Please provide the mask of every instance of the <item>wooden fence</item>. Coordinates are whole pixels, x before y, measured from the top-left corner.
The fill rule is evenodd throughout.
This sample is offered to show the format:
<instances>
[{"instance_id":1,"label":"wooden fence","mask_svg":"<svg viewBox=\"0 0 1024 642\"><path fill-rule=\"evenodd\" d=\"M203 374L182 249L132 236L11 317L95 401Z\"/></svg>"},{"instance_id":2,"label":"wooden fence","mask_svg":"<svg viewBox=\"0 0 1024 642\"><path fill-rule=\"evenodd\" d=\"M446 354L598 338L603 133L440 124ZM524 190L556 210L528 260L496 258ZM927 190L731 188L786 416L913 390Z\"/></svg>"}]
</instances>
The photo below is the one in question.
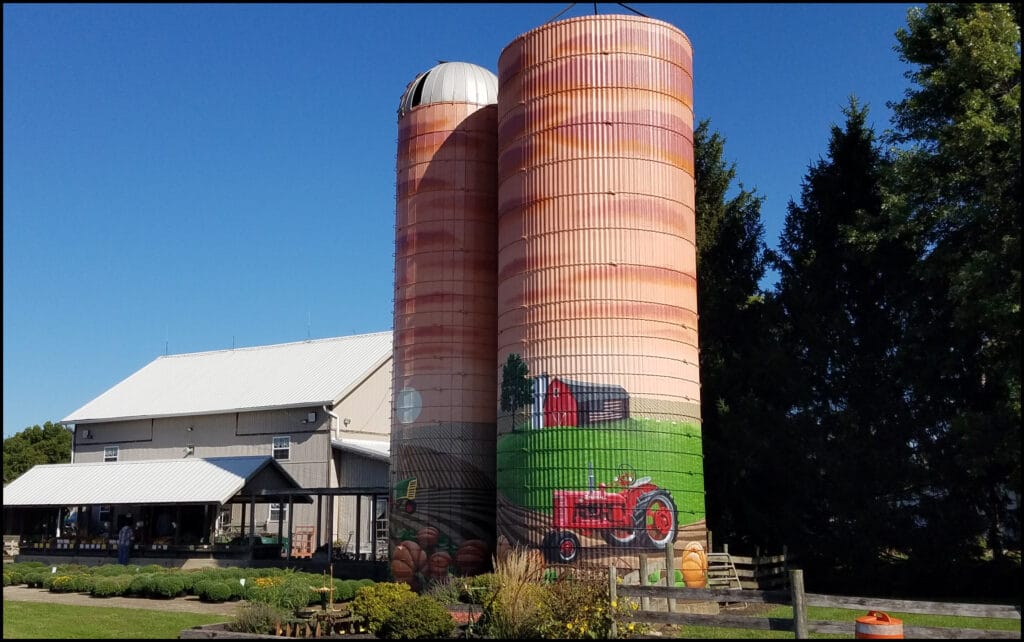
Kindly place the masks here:
<instances>
[{"instance_id":1,"label":"wooden fence","mask_svg":"<svg viewBox=\"0 0 1024 642\"><path fill-rule=\"evenodd\" d=\"M699 625L720 628L791 631L797 639L807 639L810 633L855 634L856 621L829 621L807 620L806 606L869 610L903 613L1020 619L1021 605L991 605L899 600L884 598L852 597L805 593L802 570L788 571L789 590L699 589L668 586L620 585L617 568L612 564L607 571L611 599L613 603L620 597L640 598L641 606L634 616L637 621L655 624ZM732 615L708 615L674 612L678 600L702 602L733 603L742 602L793 606L793 618L778 618ZM904 636L908 638L937 639L1020 639L1022 632L964 628L911 626L903 625ZM668 611L651 610L650 599L667 599Z\"/></svg>"}]
</instances>

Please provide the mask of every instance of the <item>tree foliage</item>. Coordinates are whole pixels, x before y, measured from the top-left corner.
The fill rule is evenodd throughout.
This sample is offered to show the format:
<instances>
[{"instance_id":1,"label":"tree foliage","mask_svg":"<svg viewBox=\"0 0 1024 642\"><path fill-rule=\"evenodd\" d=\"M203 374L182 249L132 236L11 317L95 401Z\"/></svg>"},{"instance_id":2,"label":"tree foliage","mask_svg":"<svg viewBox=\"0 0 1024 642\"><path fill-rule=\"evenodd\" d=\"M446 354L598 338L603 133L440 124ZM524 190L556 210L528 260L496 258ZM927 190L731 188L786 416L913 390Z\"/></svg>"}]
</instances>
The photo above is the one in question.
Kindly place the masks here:
<instances>
[{"instance_id":1,"label":"tree foliage","mask_svg":"<svg viewBox=\"0 0 1024 642\"><path fill-rule=\"evenodd\" d=\"M1020 520L1013 503L1020 498L1020 355L1020 173L1020 46L1019 5L993 4L933 4L909 12L907 28L896 32L900 59L915 66L906 75L913 84L901 101L892 104L894 128L888 139L897 146L889 187L889 205L897 221L896 232L916 239L921 258L909 275L916 293L908 302L908 329L903 368L910 384L906 396L921 430L918 454L923 467L918 504L925 533L914 539L920 556L954 552L969 558L980 556L983 542L997 557L1008 544L1019 549Z\"/></svg>"},{"instance_id":2,"label":"tree foliage","mask_svg":"<svg viewBox=\"0 0 1024 642\"><path fill-rule=\"evenodd\" d=\"M766 377L775 365L773 337L768 330L768 309L760 284L766 269L766 248L760 210L763 198L737 181L735 164L725 161L725 138L711 128L710 120L701 120L694 132L696 196L696 225L702 433L705 457L705 481L708 525L719 536L735 543L762 540L771 525L764 508L770 504L769 486L763 483L772 463L763 457L772 447L771 414L763 410L770 400ZM749 501L734 501L741 496Z\"/></svg>"},{"instance_id":3,"label":"tree foliage","mask_svg":"<svg viewBox=\"0 0 1024 642\"><path fill-rule=\"evenodd\" d=\"M3 483L7 484L37 464L64 463L70 461L72 440L72 432L60 424L47 421L42 427L35 425L4 439L3 444Z\"/></svg>"},{"instance_id":4,"label":"tree foliage","mask_svg":"<svg viewBox=\"0 0 1024 642\"><path fill-rule=\"evenodd\" d=\"M813 557L825 564L836 564L846 574L867 572L885 551L899 549L911 524L903 507L912 472L910 467L913 427L906 410L896 359L903 335L902 278L916 259L912 247L902 239L888 235L889 223L883 212L882 177L885 165L872 129L867 124L868 109L853 98L844 110L845 124L832 127L827 156L810 167L803 184L799 203L790 201L776 265L781 275L775 291L782 314L782 332L787 358L786 377L791 383L787 390L785 414L787 430L807 455L792 464L791 474L816 495L792 510L802 528L789 539L809 563Z\"/></svg>"}]
</instances>

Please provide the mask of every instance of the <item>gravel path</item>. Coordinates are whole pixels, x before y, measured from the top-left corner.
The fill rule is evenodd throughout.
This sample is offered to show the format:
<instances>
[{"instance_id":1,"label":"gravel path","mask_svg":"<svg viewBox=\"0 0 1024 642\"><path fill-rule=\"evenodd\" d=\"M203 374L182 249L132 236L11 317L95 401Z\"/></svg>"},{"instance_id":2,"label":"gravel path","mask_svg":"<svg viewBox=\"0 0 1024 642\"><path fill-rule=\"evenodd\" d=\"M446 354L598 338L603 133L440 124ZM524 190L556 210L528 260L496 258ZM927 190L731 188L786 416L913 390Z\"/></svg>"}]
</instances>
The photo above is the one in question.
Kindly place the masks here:
<instances>
[{"instance_id":1,"label":"gravel path","mask_svg":"<svg viewBox=\"0 0 1024 642\"><path fill-rule=\"evenodd\" d=\"M218 615L224 615L226 620L233 616L241 602L206 603L201 601L195 596L188 596L165 600L161 599L126 597L117 597L97 598L85 593L54 593L46 589L34 588L20 585L3 587L3 600L57 603L84 606L122 607L172 612L188 612Z\"/></svg>"}]
</instances>

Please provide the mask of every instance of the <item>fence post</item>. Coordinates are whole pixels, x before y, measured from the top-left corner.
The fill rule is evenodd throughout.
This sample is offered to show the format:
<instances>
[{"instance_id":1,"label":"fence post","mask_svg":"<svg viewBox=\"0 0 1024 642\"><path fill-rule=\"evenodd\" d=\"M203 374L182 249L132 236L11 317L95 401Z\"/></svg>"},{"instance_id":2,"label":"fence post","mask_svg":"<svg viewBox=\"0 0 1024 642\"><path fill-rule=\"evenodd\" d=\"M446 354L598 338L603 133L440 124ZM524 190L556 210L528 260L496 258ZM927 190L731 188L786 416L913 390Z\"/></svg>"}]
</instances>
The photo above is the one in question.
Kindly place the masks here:
<instances>
[{"instance_id":1,"label":"fence post","mask_svg":"<svg viewBox=\"0 0 1024 642\"><path fill-rule=\"evenodd\" d=\"M647 556L644 552L639 555L639 562L640 584L642 586L646 586L649 584L647 560ZM641 606L644 611L650 610L650 598L644 595L641 599Z\"/></svg>"},{"instance_id":2,"label":"fence post","mask_svg":"<svg viewBox=\"0 0 1024 642\"><path fill-rule=\"evenodd\" d=\"M709 528L707 531L707 553L713 553L713 547L712 532Z\"/></svg>"},{"instance_id":3,"label":"fence post","mask_svg":"<svg viewBox=\"0 0 1024 642\"><path fill-rule=\"evenodd\" d=\"M675 587L674 547L673 542L670 542L666 545L665 574L666 587ZM669 613L675 612L676 606L676 600L673 598L669 598L667 606Z\"/></svg>"},{"instance_id":4,"label":"fence post","mask_svg":"<svg viewBox=\"0 0 1024 642\"><path fill-rule=\"evenodd\" d=\"M808 639L808 635L805 600L802 570L798 569L789 570L791 593L791 600L793 609L794 631L796 639Z\"/></svg>"},{"instance_id":5,"label":"fence post","mask_svg":"<svg viewBox=\"0 0 1024 642\"><path fill-rule=\"evenodd\" d=\"M615 621L615 605L617 601L617 574L615 564L609 564L608 571L609 590L611 614L611 622L609 632L610 639L615 639L617 636L617 625Z\"/></svg>"}]
</instances>

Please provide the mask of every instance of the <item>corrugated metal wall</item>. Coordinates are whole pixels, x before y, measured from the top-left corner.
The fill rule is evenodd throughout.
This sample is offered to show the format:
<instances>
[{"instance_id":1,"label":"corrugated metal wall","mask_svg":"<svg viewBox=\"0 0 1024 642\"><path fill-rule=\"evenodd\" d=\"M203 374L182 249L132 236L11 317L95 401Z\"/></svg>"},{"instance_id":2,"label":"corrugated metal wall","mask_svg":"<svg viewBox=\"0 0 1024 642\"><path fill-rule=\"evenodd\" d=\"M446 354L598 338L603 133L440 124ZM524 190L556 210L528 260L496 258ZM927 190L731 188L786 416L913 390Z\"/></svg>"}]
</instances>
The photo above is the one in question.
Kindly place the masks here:
<instances>
[{"instance_id":1,"label":"corrugated metal wall","mask_svg":"<svg viewBox=\"0 0 1024 642\"><path fill-rule=\"evenodd\" d=\"M519 543L543 549L549 561L602 564L647 550L662 549L679 538L705 540L702 454L700 432L694 205L692 54L688 37L671 24L636 16L602 15L569 19L544 25L513 40L499 56L498 380L501 388L497 466L499 543Z\"/></svg>"},{"instance_id":2,"label":"corrugated metal wall","mask_svg":"<svg viewBox=\"0 0 1024 642\"><path fill-rule=\"evenodd\" d=\"M390 523L391 549L415 547L424 555L411 565L392 556L394 577L419 587L431 576L428 555L455 561L465 543L484 541L493 546L494 510L495 366L496 254L496 106L462 102L437 102L415 106L400 116L397 154L394 329L394 407L391 453L392 507ZM462 575L480 571L482 567L451 563L451 570Z\"/></svg>"}]
</instances>

